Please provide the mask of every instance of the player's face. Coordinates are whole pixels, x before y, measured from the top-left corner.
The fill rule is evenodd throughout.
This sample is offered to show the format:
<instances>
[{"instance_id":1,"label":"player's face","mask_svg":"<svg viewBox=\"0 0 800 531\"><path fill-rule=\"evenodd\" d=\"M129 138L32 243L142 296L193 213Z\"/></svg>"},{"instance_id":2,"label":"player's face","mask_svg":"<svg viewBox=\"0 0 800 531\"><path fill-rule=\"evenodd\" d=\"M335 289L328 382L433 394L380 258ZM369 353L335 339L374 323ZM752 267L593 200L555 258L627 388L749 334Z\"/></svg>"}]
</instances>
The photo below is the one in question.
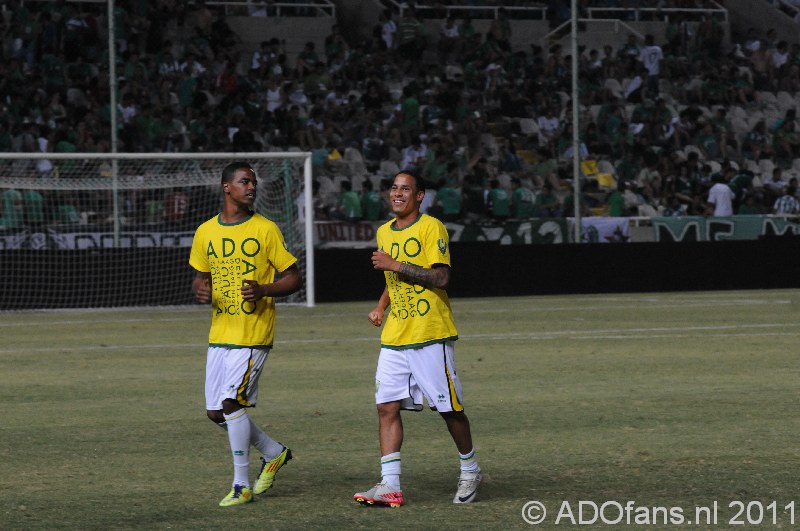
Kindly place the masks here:
<instances>
[{"instance_id":1,"label":"player's face","mask_svg":"<svg viewBox=\"0 0 800 531\"><path fill-rule=\"evenodd\" d=\"M415 179L412 177L401 173L396 176L390 190L390 198L392 210L398 218L403 218L417 213L424 196L424 192L418 191Z\"/></svg>"},{"instance_id":2,"label":"player's face","mask_svg":"<svg viewBox=\"0 0 800 531\"><path fill-rule=\"evenodd\" d=\"M240 206L252 207L256 198L257 179L255 173L250 169L237 169L234 173L233 177L229 183L225 183L225 191L233 202Z\"/></svg>"}]
</instances>

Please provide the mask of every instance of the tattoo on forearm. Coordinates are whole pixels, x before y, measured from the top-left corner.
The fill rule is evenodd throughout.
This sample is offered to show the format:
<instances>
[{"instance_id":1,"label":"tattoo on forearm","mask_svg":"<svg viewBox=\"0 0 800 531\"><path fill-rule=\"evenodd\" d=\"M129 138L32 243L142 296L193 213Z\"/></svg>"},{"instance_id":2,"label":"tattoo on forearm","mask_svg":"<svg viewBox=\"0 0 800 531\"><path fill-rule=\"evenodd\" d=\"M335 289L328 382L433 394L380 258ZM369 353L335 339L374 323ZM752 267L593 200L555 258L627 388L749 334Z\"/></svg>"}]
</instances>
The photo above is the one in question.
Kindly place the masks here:
<instances>
[{"instance_id":1,"label":"tattoo on forearm","mask_svg":"<svg viewBox=\"0 0 800 531\"><path fill-rule=\"evenodd\" d=\"M442 285L442 275L447 273L440 272L436 269L429 269L409 264L401 263L398 274L405 279L422 285L429 288L434 287L438 287Z\"/></svg>"}]
</instances>

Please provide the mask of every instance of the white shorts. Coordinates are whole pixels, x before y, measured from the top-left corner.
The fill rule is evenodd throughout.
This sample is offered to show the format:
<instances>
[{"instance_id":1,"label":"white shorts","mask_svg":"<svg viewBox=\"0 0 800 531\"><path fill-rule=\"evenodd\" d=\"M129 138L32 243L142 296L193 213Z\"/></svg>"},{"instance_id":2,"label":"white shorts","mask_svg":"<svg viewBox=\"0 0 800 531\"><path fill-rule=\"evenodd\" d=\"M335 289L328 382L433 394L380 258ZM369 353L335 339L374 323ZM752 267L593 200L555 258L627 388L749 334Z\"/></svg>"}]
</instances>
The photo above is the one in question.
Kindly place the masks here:
<instances>
[{"instance_id":1,"label":"white shorts","mask_svg":"<svg viewBox=\"0 0 800 531\"><path fill-rule=\"evenodd\" d=\"M376 404L401 400L401 408L418 411L422 409L422 396L426 399L430 408L440 412L463 411L462 387L455 368L453 341L433 344L418 348L399 350L384 348L380 351L376 373Z\"/></svg>"},{"instance_id":2,"label":"white shorts","mask_svg":"<svg viewBox=\"0 0 800 531\"><path fill-rule=\"evenodd\" d=\"M209 346L207 356L205 391L207 410L221 410L223 401L227 399L235 400L244 407L255 407L258 394L258 381L269 352L269 348L237 348L215 347Z\"/></svg>"}]
</instances>

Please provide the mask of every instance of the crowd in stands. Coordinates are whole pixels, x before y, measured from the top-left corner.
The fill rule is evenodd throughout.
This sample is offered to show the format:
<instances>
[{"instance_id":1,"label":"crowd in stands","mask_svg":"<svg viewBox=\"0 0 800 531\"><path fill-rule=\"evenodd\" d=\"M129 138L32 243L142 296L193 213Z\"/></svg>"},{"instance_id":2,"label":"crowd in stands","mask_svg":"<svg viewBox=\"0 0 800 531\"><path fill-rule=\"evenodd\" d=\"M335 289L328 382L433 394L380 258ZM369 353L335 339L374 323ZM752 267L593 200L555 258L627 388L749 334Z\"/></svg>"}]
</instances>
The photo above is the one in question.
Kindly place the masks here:
<instances>
[{"instance_id":1,"label":"crowd in stands","mask_svg":"<svg viewBox=\"0 0 800 531\"><path fill-rule=\"evenodd\" d=\"M387 9L368 37L352 42L335 24L320 47L311 42L293 56L277 38L266 38L257 50L248 50L226 23L223 12L200 1L154 0L118 3L115 12L119 141L119 152L311 151L314 170L316 214L320 219L375 220L386 217L386 179L402 168L420 173L430 185L428 211L449 220L490 221L573 215L570 57L557 45L514 49L507 10L500 8L486 33L477 32L469 17L444 19L436 36L429 33L410 5L401 16ZM585 215L646 216L800 213L796 199L800 172L800 134L795 110L800 101L800 47L754 29L727 42L721 22L712 15L695 24L672 17L662 37L632 35L597 49L581 49L579 86L582 204ZM0 63L0 152L110 152L110 123L108 51L103 30L105 3L9 2L1 20L2 56ZM70 164L42 161L35 168L41 178L70 178ZM7 227L10 207L24 203L20 193L3 195L3 218ZM627 0L596 0L582 5L627 6ZM672 0L672 6L704 6L703 0ZM663 6L665 1L636 2Z\"/></svg>"}]
</instances>

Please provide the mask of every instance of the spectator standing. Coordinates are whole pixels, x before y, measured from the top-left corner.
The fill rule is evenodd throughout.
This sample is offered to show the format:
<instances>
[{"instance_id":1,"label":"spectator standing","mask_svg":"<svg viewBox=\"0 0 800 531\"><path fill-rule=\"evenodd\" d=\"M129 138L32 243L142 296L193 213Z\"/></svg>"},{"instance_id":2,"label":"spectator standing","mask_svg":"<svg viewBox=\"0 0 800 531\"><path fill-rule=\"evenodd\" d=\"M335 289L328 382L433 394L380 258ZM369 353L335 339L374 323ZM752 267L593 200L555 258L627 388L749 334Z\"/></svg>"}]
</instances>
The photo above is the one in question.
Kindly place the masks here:
<instances>
[{"instance_id":1,"label":"spectator standing","mask_svg":"<svg viewBox=\"0 0 800 531\"><path fill-rule=\"evenodd\" d=\"M785 190L784 194L775 201L773 208L773 213L777 215L795 215L800 214L800 204L795 196L796 188L792 186L788 186Z\"/></svg>"},{"instance_id":2,"label":"spectator standing","mask_svg":"<svg viewBox=\"0 0 800 531\"><path fill-rule=\"evenodd\" d=\"M462 200L460 191L451 185L447 183L446 179L443 178L438 181L438 190L436 196L436 208L441 220L451 222L457 220L461 213L461 202Z\"/></svg>"},{"instance_id":3,"label":"spectator standing","mask_svg":"<svg viewBox=\"0 0 800 531\"><path fill-rule=\"evenodd\" d=\"M645 35L645 45L639 50L639 59L646 69L648 73L647 82L646 80L648 94L655 95L659 94L660 65L663 58L663 53L662 48L654 43L654 38L652 34Z\"/></svg>"},{"instance_id":4,"label":"spectator standing","mask_svg":"<svg viewBox=\"0 0 800 531\"><path fill-rule=\"evenodd\" d=\"M360 221L362 217L361 200L356 192L352 190L352 185L350 181L342 181L340 187L340 193L337 200L336 213L336 217L353 223Z\"/></svg>"},{"instance_id":5,"label":"spectator standing","mask_svg":"<svg viewBox=\"0 0 800 531\"><path fill-rule=\"evenodd\" d=\"M729 216L733 216L733 201L735 194L728 185L721 174L715 174L712 179L714 183L709 190L707 203L707 213L716 217Z\"/></svg>"},{"instance_id":6,"label":"spectator standing","mask_svg":"<svg viewBox=\"0 0 800 531\"><path fill-rule=\"evenodd\" d=\"M763 181L763 186L766 196L767 204L772 204L778 197L782 196L787 185L786 181L783 180L783 170L779 167L774 167L771 176Z\"/></svg>"},{"instance_id":7,"label":"spectator standing","mask_svg":"<svg viewBox=\"0 0 800 531\"><path fill-rule=\"evenodd\" d=\"M492 21L490 25L489 32L497 46L506 53L511 53L511 38L512 32L510 23L506 9L502 7L497 10L497 16Z\"/></svg>"},{"instance_id":8,"label":"spectator standing","mask_svg":"<svg viewBox=\"0 0 800 531\"><path fill-rule=\"evenodd\" d=\"M374 190L373 182L367 178L362 185L361 207L364 221L375 221L383 219L383 210L384 202L379 192Z\"/></svg>"},{"instance_id":9,"label":"spectator standing","mask_svg":"<svg viewBox=\"0 0 800 531\"><path fill-rule=\"evenodd\" d=\"M404 70L410 70L411 62L418 61L421 57L425 47L425 41L424 28L422 24L416 17L416 13L414 7L408 7L399 21L397 31L397 52L404 61Z\"/></svg>"},{"instance_id":10,"label":"spectator standing","mask_svg":"<svg viewBox=\"0 0 800 531\"><path fill-rule=\"evenodd\" d=\"M22 227L24 223L24 210L22 194L14 188L5 190L2 194L2 217L0 217L0 226L9 229L17 229Z\"/></svg>"},{"instance_id":11,"label":"spectator standing","mask_svg":"<svg viewBox=\"0 0 800 531\"><path fill-rule=\"evenodd\" d=\"M498 179L493 179L490 183L490 189L487 198L487 208L490 215L495 221L505 221L510 215L510 197L508 191L501 187Z\"/></svg>"},{"instance_id":12,"label":"spectator standing","mask_svg":"<svg viewBox=\"0 0 800 531\"><path fill-rule=\"evenodd\" d=\"M29 189L22 192L24 215L26 225L30 227L39 227L45 224L44 202L44 198L42 194L35 190Z\"/></svg>"},{"instance_id":13,"label":"spectator standing","mask_svg":"<svg viewBox=\"0 0 800 531\"><path fill-rule=\"evenodd\" d=\"M512 191L511 198L511 216L518 219L527 219L533 216L534 212L534 204L535 198L532 191L522 185L521 179L514 176L511 180Z\"/></svg>"},{"instance_id":14,"label":"spectator standing","mask_svg":"<svg viewBox=\"0 0 800 531\"><path fill-rule=\"evenodd\" d=\"M395 47L395 35L398 29L396 22L393 19L391 10L386 9L381 16L381 38L385 46L386 50L393 50Z\"/></svg>"}]
</instances>

